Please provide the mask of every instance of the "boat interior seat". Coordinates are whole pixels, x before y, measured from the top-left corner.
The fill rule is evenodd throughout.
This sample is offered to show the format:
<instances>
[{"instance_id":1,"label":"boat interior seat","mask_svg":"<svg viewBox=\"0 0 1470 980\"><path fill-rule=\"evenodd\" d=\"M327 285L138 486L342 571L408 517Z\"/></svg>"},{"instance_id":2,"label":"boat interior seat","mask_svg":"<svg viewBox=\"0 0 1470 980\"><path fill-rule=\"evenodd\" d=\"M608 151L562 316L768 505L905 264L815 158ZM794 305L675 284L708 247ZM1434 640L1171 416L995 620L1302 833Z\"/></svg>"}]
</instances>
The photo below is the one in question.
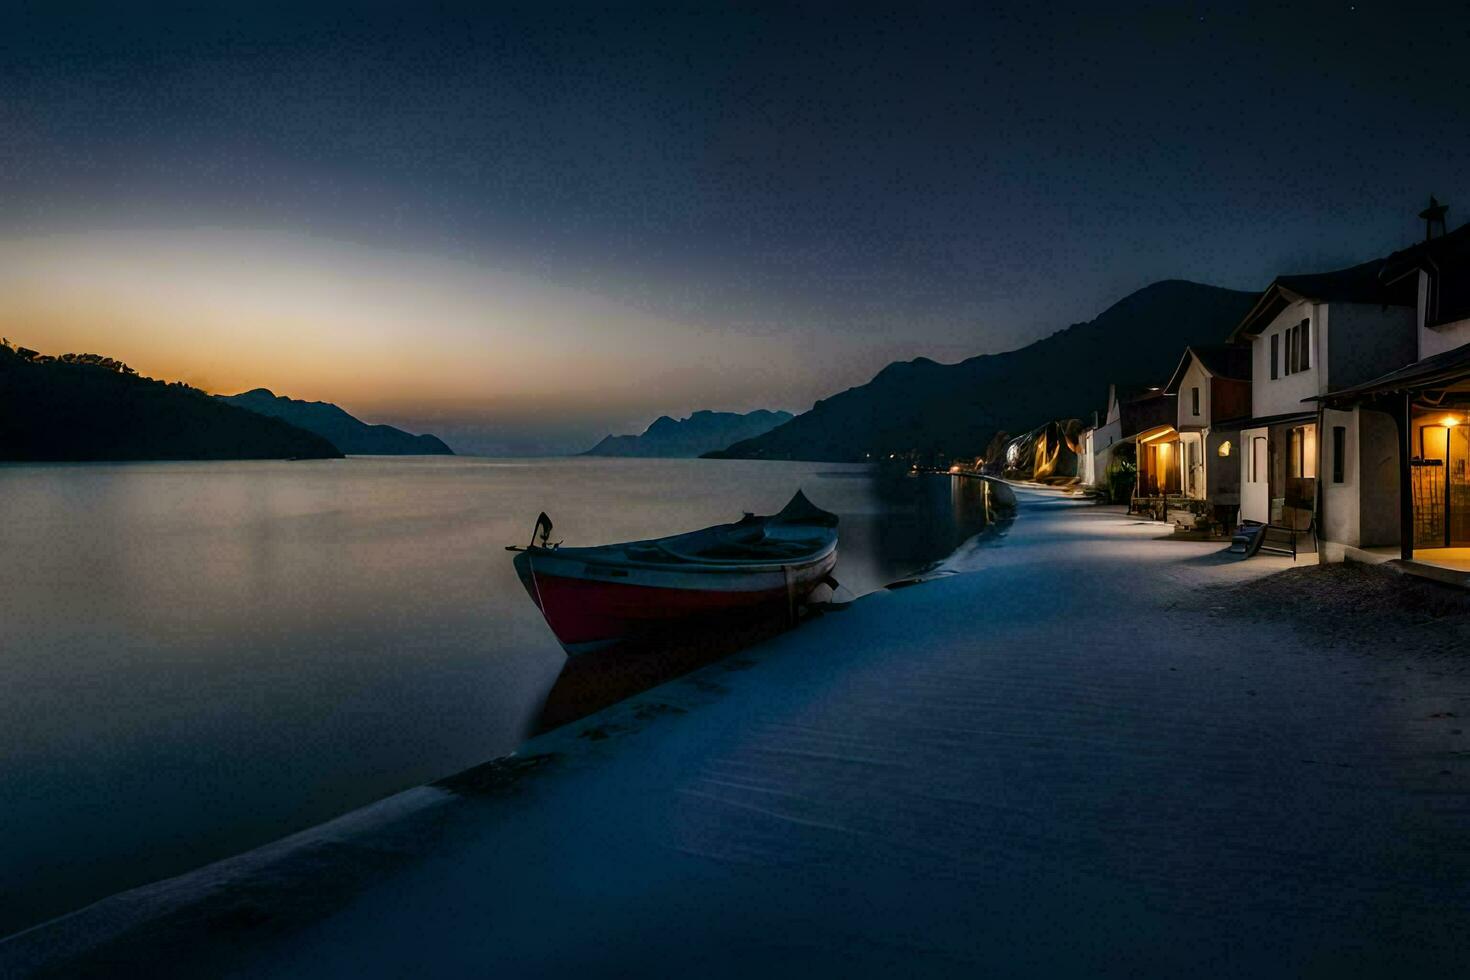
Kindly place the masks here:
<instances>
[{"instance_id":1,"label":"boat interior seat","mask_svg":"<svg viewBox=\"0 0 1470 980\"><path fill-rule=\"evenodd\" d=\"M747 544L723 543L715 542L702 547L687 549L664 548L667 553L691 560L763 560L800 557L811 552L817 542L775 541L761 541Z\"/></svg>"},{"instance_id":2,"label":"boat interior seat","mask_svg":"<svg viewBox=\"0 0 1470 980\"><path fill-rule=\"evenodd\" d=\"M668 555L691 561L736 561L740 560L765 561L776 559L801 557L822 545L822 538L811 536L809 528L805 537L769 534L767 528L746 528L738 527L718 533L700 536L693 540L658 544L658 549Z\"/></svg>"}]
</instances>

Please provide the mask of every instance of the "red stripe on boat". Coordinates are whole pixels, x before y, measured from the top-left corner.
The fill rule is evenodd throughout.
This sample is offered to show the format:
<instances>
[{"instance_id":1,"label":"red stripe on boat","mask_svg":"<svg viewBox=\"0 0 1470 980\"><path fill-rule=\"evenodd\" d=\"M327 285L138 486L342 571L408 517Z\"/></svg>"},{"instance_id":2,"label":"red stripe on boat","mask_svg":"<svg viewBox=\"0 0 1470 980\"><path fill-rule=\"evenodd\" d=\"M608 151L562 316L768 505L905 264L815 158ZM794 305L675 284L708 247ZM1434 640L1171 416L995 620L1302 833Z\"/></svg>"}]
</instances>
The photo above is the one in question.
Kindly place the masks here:
<instances>
[{"instance_id":1,"label":"red stripe on boat","mask_svg":"<svg viewBox=\"0 0 1470 980\"><path fill-rule=\"evenodd\" d=\"M621 639L652 623L665 620L692 618L765 605L779 605L787 603L787 590L783 588L759 591L717 591L686 589L672 589L553 576L534 571L535 597L546 620L559 640L565 644L579 644Z\"/></svg>"}]
</instances>

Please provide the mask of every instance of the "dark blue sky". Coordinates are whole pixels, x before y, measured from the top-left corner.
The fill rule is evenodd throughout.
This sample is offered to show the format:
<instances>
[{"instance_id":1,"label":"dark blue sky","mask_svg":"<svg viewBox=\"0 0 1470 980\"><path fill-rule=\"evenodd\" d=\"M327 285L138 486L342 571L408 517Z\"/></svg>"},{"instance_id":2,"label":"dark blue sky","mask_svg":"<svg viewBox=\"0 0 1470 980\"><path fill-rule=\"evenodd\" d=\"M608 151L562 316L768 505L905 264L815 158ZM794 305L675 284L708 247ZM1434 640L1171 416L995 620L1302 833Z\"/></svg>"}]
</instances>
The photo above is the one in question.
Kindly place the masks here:
<instances>
[{"instance_id":1,"label":"dark blue sky","mask_svg":"<svg viewBox=\"0 0 1470 980\"><path fill-rule=\"evenodd\" d=\"M590 292L670 322L699 322L737 344L782 337L784 353L826 363L772 388L752 372L743 406L806 408L811 399L862 380L888 359L926 354L943 360L1015 346L1082 318L1150 281L1173 276L1258 289L1275 273L1343 265L1401 246L1419 232L1413 213L1432 190L1451 203L1451 224L1470 215L1470 13L1367 2L1278 7L1241 4L926 6L870 14L852 7L502 8L497 5L218 5L211 14L163 7L6 4L0 30L0 231L11 237L104 227L248 226L474 261ZM656 408L619 400L608 426ZM682 391L663 411L699 407Z\"/></svg>"}]
</instances>

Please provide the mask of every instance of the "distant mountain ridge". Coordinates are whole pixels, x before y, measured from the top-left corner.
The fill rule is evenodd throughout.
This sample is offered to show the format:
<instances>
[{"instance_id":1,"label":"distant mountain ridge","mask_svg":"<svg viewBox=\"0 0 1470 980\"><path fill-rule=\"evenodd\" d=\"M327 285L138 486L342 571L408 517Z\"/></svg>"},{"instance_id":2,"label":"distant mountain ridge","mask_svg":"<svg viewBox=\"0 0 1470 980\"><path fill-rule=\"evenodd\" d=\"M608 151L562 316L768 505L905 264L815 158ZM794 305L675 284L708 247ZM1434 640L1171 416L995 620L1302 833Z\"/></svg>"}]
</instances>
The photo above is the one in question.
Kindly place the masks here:
<instances>
[{"instance_id":1,"label":"distant mountain ridge","mask_svg":"<svg viewBox=\"0 0 1470 980\"><path fill-rule=\"evenodd\" d=\"M793 414L783 411L757 410L745 414L701 410L684 419L676 420L667 416L658 417L641 435L607 436L593 448L581 454L591 456L641 457L696 457L743 440L751 439L791 420Z\"/></svg>"},{"instance_id":2,"label":"distant mountain ridge","mask_svg":"<svg viewBox=\"0 0 1470 980\"><path fill-rule=\"evenodd\" d=\"M912 451L959 456L981 455L996 432L1025 432L1049 420L1069 418L1091 419L1094 410L1102 410L1109 382L1147 380L1164 385L1186 346L1221 343L1250 308L1258 294L1180 280L1153 283L1118 301L1091 321L1075 324L1020 349L944 365L926 358L889 364L868 383L817 402L811 410L761 436L750 438L708 455L720 458L754 458L844 461Z\"/></svg>"},{"instance_id":3,"label":"distant mountain ridge","mask_svg":"<svg viewBox=\"0 0 1470 980\"><path fill-rule=\"evenodd\" d=\"M280 419L328 440L343 453L351 455L452 455L454 451L440 439L432 435L415 435L389 425L365 423L334 404L319 401L310 402L277 395L269 389L257 388L240 394L215 396L222 402L266 416Z\"/></svg>"},{"instance_id":4,"label":"distant mountain ridge","mask_svg":"<svg viewBox=\"0 0 1470 980\"><path fill-rule=\"evenodd\" d=\"M266 417L220 401L193 387L142 377L120 361L94 354L65 354L58 358L0 341L0 460L75 462L99 461L339 458L342 454L328 440L276 418Z\"/></svg>"}]
</instances>

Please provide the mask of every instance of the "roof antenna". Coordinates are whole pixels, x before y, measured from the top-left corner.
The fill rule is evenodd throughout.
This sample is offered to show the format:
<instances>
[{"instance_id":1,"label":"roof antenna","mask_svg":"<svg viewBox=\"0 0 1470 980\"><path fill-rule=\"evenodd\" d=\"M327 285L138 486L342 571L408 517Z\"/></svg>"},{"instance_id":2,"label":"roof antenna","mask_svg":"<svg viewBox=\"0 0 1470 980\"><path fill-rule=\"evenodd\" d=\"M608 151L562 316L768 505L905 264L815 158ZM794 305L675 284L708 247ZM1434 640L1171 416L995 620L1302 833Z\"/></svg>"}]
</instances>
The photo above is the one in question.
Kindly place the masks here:
<instances>
[{"instance_id":1,"label":"roof antenna","mask_svg":"<svg viewBox=\"0 0 1470 980\"><path fill-rule=\"evenodd\" d=\"M1426 222L1426 242L1433 238L1436 226L1441 236L1446 235L1446 216L1448 209L1447 205L1442 204L1431 194L1428 207L1419 213L1418 217Z\"/></svg>"}]
</instances>

